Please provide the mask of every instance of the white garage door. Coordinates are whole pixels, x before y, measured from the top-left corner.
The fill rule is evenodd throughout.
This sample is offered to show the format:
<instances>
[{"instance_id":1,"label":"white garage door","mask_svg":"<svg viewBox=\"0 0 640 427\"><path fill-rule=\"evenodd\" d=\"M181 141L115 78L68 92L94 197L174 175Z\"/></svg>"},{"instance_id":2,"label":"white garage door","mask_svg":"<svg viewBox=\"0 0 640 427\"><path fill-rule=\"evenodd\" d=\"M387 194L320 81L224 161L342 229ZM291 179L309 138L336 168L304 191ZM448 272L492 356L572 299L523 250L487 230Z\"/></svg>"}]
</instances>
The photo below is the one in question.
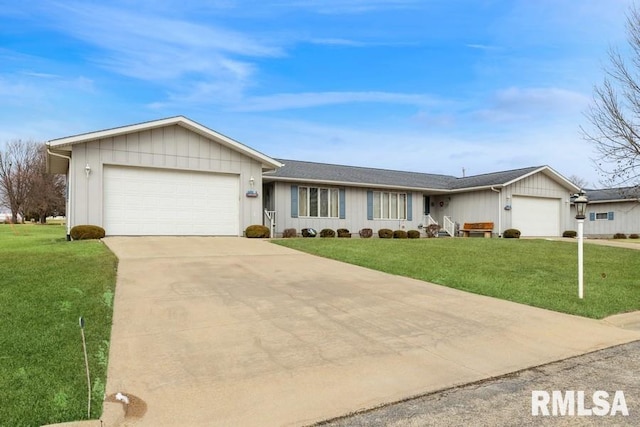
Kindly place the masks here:
<instances>
[{"instance_id":1,"label":"white garage door","mask_svg":"<svg viewBox=\"0 0 640 427\"><path fill-rule=\"evenodd\" d=\"M239 235L239 178L235 176L195 172L148 168L105 166L103 179L104 203L104 227L107 235Z\"/></svg>"},{"instance_id":2,"label":"white garage door","mask_svg":"<svg viewBox=\"0 0 640 427\"><path fill-rule=\"evenodd\" d=\"M560 236L560 199L534 197L514 196L512 200L512 227L521 231L522 236Z\"/></svg>"}]
</instances>

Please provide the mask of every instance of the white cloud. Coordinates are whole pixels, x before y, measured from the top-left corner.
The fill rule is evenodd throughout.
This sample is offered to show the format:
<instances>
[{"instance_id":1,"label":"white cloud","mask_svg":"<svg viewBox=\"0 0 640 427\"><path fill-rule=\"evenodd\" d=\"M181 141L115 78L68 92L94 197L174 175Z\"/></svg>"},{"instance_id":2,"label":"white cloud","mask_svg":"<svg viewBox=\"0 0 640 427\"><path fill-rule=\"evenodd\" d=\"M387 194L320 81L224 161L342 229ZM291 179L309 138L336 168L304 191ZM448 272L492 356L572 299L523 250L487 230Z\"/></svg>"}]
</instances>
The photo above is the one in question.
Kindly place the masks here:
<instances>
[{"instance_id":1,"label":"white cloud","mask_svg":"<svg viewBox=\"0 0 640 427\"><path fill-rule=\"evenodd\" d=\"M371 103L404 104L420 106L435 105L440 102L433 97L427 95L379 92L371 91L373 92L334 92L300 93L286 93L267 96L255 97L250 97L243 100L243 104L231 107L230 110L242 112L271 111L297 109L339 104L358 103Z\"/></svg>"},{"instance_id":2,"label":"white cloud","mask_svg":"<svg viewBox=\"0 0 640 427\"><path fill-rule=\"evenodd\" d=\"M564 116L578 115L586 108L590 101L588 97L581 93L559 88L525 88L511 87L495 92L488 102L488 107L476 111L474 115L483 120L495 122L500 122L547 117L554 114L560 113Z\"/></svg>"}]
</instances>

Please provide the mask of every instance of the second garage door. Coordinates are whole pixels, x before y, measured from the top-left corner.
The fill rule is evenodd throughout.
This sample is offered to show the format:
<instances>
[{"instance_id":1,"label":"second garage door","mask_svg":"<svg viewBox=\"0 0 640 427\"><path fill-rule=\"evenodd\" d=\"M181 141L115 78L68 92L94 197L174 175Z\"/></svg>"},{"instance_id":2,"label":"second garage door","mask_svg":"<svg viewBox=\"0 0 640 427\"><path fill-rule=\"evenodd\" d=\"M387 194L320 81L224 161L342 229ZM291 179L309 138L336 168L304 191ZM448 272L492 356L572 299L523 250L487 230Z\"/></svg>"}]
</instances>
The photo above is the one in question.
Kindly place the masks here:
<instances>
[{"instance_id":1,"label":"second garage door","mask_svg":"<svg viewBox=\"0 0 640 427\"><path fill-rule=\"evenodd\" d=\"M104 199L104 228L108 235L239 235L239 176L197 172L147 168L105 166L103 179Z\"/></svg>"},{"instance_id":2,"label":"second garage door","mask_svg":"<svg viewBox=\"0 0 640 427\"><path fill-rule=\"evenodd\" d=\"M560 236L560 199L535 197L514 196L512 202L512 228L520 230L523 236Z\"/></svg>"}]
</instances>

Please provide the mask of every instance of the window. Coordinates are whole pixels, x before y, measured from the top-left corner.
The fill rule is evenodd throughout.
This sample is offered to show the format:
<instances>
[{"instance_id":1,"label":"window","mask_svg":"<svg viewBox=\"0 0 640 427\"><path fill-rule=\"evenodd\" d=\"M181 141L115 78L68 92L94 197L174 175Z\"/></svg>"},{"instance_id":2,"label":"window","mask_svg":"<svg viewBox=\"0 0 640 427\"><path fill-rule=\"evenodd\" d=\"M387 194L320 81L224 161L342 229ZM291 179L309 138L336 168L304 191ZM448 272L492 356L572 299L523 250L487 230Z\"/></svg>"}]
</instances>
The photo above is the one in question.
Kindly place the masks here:
<instances>
[{"instance_id":1,"label":"window","mask_svg":"<svg viewBox=\"0 0 640 427\"><path fill-rule=\"evenodd\" d=\"M590 212L589 215L589 219L590 221L603 220L613 221L614 219L614 214L613 210L608 212Z\"/></svg>"},{"instance_id":2,"label":"window","mask_svg":"<svg viewBox=\"0 0 640 427\"><path fill-rule=\"evenodd\" d=\"M373 215L374 219L400 219L402 220L407 219L407 195L404 193L382 192L373 192Z\"/></svg>"},{"instance_id":3,"label":"window","mask_svg":"<svg viewBox=\"0 0 640 427\"><path fill-rule=\"evenodd\" d=\"M301 217L313 217L338 218L339 214L339 193L338 189L331 188L305 187L298 187L299 202L298 200L298 215Z\"/></svg>"}]
</instances>

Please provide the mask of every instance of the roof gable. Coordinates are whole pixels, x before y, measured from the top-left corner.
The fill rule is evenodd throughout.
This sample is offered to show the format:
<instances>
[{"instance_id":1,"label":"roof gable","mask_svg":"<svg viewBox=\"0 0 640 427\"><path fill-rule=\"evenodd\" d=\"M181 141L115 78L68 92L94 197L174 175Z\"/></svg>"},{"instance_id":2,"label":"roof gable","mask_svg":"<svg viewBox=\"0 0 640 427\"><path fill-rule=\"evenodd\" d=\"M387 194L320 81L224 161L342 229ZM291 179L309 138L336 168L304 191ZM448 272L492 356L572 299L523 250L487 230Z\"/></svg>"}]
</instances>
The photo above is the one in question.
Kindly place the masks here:
<instances>
[{"instance_id":1,"label":"roof gable","mask_svg":"<svg viewBox=\"0 0 640 427\"><path fill-rule=\"evenodd\" d=\"M213 140L218 143L241 153L262 163L263 167L271 169L281 167L281 163L266 155L226 136L210 129L183 116L172 117L115 128L103 130L56 139L51 140L47 142L48 147L59 151L71 151L71 146L96 140L169 126L176 125L183 127L191 131Z\"/></svg>"}]
</instances>

